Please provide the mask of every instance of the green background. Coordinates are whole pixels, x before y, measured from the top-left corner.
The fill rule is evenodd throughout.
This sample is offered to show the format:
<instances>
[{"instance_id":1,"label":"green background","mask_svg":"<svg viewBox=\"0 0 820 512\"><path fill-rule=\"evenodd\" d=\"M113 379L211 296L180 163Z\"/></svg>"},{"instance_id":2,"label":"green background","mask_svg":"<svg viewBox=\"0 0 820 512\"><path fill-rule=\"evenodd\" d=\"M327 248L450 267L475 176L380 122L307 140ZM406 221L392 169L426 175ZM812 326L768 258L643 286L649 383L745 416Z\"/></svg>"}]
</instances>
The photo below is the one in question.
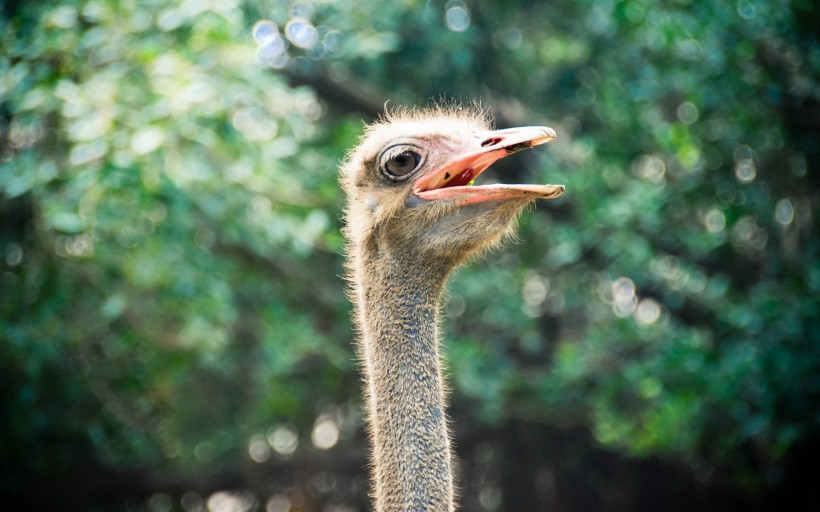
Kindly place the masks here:
<instances>
[{"instance_id":1,"label":"green background","mask_svg":"<svg viewBox=\"0 0 820 512\"><path fill-rule=\"evenodd\" d=\"M344 284L337 166L368 122L390 105L423 105L437 99L479 101L495 113L497 126L547 125L557 129L557 141L498 163L482 180L566 184L563 198L541 203L521 217L518 239L456 273L448 288L444 325L461 501L465 511L813 510L820 499L811 465L820 453L820 335L817 172L820 158L820 10L813 1L481 1L148 1L8 1L0 6L0 507L10 510L356 511L369 509L360 386ZM275 25L258 52L252 28L261 18Z\"/></svg>"}]
</instances>

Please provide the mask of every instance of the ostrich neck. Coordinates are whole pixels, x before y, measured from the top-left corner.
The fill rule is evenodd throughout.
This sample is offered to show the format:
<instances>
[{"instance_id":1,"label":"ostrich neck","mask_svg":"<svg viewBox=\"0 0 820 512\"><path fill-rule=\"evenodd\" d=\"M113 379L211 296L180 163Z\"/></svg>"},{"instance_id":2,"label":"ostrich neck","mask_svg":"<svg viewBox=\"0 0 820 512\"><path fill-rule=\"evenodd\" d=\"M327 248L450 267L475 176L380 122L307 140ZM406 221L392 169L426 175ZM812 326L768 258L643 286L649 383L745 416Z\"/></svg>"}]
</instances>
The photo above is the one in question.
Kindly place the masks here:
<instances>
[{"instance_id":1,"label":"ostrich neck","mask_svg":"<svg viewBox=\"0 0 820 512\"><path fill-rule=\"evenodd\" d=\"M425 265L408 257L397 260L375 253L361 256L356 264L359 327L361 331L361 352L364 362L368 410L371 436L376 509L381 512L406 511L446 512L452 510L453 492L449 441L445 415L445 395L442 381L439 348L438 315L440 298L448 271Z\"/></svg>"}]
</instances>

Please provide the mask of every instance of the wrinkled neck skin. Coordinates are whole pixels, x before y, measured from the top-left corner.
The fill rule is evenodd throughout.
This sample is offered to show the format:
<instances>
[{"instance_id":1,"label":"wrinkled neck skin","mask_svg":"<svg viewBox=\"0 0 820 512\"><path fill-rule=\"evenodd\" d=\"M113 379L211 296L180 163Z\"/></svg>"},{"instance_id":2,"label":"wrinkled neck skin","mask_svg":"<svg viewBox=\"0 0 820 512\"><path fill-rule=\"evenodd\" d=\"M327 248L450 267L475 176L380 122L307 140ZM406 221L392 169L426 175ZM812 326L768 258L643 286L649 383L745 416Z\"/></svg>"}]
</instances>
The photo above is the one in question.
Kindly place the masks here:
<instances>
[{"instance_id":1,"label":"wrinkled neck skin","mask_svg":"<svg viewBox=\"0 0 820 512\"><path fill-rule=\"evenodd\" d=\"M445 395L441 373L438 320L440 299L450 268L421 260L409 252L393 251L365 243L354 252L352 266L357 321L360 332L360 355L363 359L372 450L373 491L378 512L412 511L444 512L453 511L453 489L450 445L445 414Z\"/></svg>"}]
</instances>

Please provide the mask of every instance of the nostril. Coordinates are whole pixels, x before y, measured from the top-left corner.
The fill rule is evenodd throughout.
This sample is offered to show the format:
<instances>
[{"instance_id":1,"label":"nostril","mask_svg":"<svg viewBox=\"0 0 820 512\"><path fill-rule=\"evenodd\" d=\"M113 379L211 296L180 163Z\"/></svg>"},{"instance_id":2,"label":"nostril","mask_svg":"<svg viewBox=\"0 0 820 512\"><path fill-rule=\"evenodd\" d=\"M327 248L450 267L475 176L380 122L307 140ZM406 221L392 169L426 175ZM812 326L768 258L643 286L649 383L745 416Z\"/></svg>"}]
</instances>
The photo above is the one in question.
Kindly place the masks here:
<instances>
[{"instance_id":1,"label":"nostril","mask_svg":"<svg viewBox=\"0 0 820 512\"><path fill-rule=\"evenodd\" d=\"M486 140L481 143L481 147L486 147L494 145L499 143L503 139L499 138L491 138Z\"/></svg>"}]
</instances>

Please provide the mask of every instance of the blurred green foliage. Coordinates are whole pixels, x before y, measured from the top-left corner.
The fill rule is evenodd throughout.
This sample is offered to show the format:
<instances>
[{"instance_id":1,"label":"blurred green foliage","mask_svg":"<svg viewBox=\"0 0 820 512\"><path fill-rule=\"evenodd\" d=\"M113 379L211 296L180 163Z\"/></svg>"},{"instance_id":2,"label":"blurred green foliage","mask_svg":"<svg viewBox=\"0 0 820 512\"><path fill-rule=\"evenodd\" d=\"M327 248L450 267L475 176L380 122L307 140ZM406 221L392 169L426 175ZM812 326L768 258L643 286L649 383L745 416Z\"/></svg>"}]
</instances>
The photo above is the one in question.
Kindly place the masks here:
<instances>
[{"instance_id":1,"label":"blurred green foliage","mask_svg":"<svg viewBox=\"0 0 820 512\"><path fill-rule=\"evenodd\" d=\"M0 337L0 394L3 410L0 450L4 492L21 492L28 477L61 479L85 460L113 467L195 467L219 460L269 457L252 439L282 431L297 433L300 450L316 450L317 427L331 417L343 443L361 438L358 380L344 293L336 165L383 101L414 105L439 96L482 100L506 124L549 124L559 132L555 143L499 165L498 180L567 184L566 196L523 215L518 240L458 273L448 289L446 345L458 419L497 428L509 420L588 428L600 445L637 457L660 456L710 474L715 468L752 489L777 484L783 459L799 442L815 438L820 424L820 327L816 173L820 154L820 13L812 2L590 0L582 2L292 2L70 0L4 4L0 9ZM251 28L261 18L276 28L256 51Z\"/></svg>"}]
</instances>

